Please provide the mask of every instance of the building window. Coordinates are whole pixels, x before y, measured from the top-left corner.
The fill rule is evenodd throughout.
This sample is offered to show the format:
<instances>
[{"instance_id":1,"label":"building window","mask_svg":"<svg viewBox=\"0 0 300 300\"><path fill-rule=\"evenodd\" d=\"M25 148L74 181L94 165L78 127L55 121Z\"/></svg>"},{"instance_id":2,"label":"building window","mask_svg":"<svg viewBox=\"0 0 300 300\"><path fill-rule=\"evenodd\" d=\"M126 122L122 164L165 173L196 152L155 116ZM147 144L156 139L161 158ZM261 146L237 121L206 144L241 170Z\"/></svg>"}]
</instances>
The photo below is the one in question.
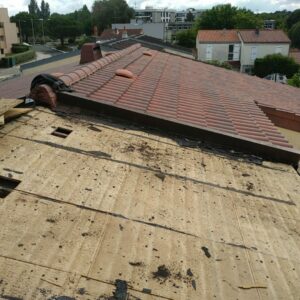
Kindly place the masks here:
<instances>
[{"instance_id":1,"label":"building window","mask_svg":"<svg viewBox=\"0 0 300 300\"><path fill-rule=\"evenodd\" d=\"M228 61L232 61L233 60L234 52L234 45L229 45L228 56Z\"/></svg>"},{"instance_id":2,"label":"building window","mask_svg":"<svg viewBox=\"0 0 300 300\"><path fill-rule=\"evenodd\" d=\"M4 53L4 49L0 49L2 56Z\"/></svg>"},{"instance_id":3,"label":"building window","mask_svg":"<svg viewBox=\"0 0 300 300\"><path fill-rule=\"evenodd\" d=\"M251 47L251 60L254 61L257 57L257 47L255 46L253 47Z\"/></svg>"},{"instance_id":4,"label":"building window","mask_svg":"<svg viewBox=\"0 0 300 300\"><path fill-rule=\"evenodd\" d=\"M282 47L280 46L276 46L275 51L276 54L282 54Z\"/></svg>"},{"instance_id":5,"label":"building window","mask_svg":"<svg viewBox=\"0 0 300 300\"><path fill-rule=\"evenodd\" d=\"M212 45L207 45L206 50L206 60L212 60Z\"/></svg>"}]
</instances>

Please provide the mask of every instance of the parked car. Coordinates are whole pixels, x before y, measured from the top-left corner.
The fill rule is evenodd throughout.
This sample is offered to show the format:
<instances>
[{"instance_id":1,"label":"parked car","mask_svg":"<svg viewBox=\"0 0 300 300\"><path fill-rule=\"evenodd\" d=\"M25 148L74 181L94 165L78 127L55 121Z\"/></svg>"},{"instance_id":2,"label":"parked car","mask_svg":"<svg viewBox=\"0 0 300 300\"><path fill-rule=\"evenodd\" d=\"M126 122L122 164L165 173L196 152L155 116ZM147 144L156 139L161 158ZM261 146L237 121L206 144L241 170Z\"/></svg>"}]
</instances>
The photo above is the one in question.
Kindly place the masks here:
<instances>
[{"instance_id":1,"label":"parked car","mask_svg":"<svg viewBox=\"0 0 300 300\"><path fill-rule=\"evenodd\" d=\"M271 80L275 82L281 83L283 84L287 84L287 77L285 75L277 73L272 73L274 74L270 74L265 77L264 78L264 79Z\"/></svg>"}]
</instances>

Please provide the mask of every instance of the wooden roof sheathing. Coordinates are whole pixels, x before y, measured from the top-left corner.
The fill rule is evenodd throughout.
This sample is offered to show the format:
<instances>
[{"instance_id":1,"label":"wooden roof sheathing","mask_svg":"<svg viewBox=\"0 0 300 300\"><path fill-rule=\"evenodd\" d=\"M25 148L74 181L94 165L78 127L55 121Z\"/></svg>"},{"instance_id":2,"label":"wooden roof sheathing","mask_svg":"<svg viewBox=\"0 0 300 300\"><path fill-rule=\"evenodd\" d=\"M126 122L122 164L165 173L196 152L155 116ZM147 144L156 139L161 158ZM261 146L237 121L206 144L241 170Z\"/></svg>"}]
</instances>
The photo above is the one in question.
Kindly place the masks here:
<instances>
[{"instance_id":1,"label":"wooden roof sheathing","mask_svg":"<svg viewBox=\"0 0 300 300\"><path fill-rule=\"evenodd\" d=\"M300 187L299 177L293 168L287 165L264 162L260 165L242 161L199 148L194 149L180 146L173 137L163 137L120 122L93 115L77 108L58 107L58 115L46 109L38 109L6 125L0 132L0 150L1 162L0 175L20 180L20 184L5 198L0 198L0 240L0 297L16 297L22 299L51 299L61 296L66 296L76 299L106 299L113 295L115 279L127 280L129 299L298 299L300 295L299 285L300 269L299 201ZM66 139L50 135L57 126L73 130ZM170 271L166 277L155 277L154 273L162 265Z\"/></svg>"}]
</instances>

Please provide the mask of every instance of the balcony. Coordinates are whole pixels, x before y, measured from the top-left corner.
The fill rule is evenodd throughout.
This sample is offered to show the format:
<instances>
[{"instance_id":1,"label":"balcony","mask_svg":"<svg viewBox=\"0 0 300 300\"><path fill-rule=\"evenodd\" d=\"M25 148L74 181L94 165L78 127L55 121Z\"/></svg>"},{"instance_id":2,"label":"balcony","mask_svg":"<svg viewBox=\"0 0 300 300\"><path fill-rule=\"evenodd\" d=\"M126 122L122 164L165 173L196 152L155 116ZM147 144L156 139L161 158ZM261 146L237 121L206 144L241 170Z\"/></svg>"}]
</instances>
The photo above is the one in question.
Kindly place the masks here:
<instances>
[{"instance_id":1,"label":"balcony","mask_svg":"<svg viewBox=\"0 0 300 300\"><path fill-rule=\"evenodd\" d=\"M4 28L2 27L0 27L0 36L4 36L5 35L4 30Z\"/></svg>"}]
</instances>

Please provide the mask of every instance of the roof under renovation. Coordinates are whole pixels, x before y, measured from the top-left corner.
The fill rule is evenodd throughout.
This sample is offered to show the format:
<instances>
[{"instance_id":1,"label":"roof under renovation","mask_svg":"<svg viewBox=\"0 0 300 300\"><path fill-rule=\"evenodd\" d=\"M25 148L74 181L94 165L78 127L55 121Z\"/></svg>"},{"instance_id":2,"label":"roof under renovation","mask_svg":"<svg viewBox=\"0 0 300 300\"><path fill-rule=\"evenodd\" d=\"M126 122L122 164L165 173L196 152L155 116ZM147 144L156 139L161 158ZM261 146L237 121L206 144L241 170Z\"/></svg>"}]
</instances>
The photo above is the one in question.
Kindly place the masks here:
<instances>
[{"instance_id":1,"label":"roof under renovation","mask_svg":"<svg viewBox=\"0 0 300 300\"><path fill-rule=\"evenodd\" d=\"M224 137L237 138L246 141L251 141L288 149L292 147L265 113L273 114L276 120L278 111L289 114L289 118L298 121L295 126L299 126L300 100L300 94L296 88L281 85L265 80L226 70L185 58L145 48L137 44L84 66L76 71L62 75L60 79L73 89L72 93L65 93L60 99L72 98L69 103L75 103L75 99L83 99L86 103L91 102L122 109L126 111L137 113L144 117L149 116L170 121L176 124L184 124L194 128L199 128L220 134Z\"/></svg>"},{"instance_id":2,"label":"roof under renovation","mask_svg":"<svg viewBox=\"0 0 300 300\"><path fill-rule=\"evenodd\" d=\"M55 73L67 87L56 81L52 87L42 82L31 89L31 95L57 106L51 109L40 106L0 127L0 241L0 299L96 300L177 299L298 299L300 295L300 220L299 216L300 194L299 175L293 166L278 161L298 162L300 153L293 148L274 124L298 127L300 95L297 89L229 71L177 56L134 45L88 64L65 67L64 75ZM240 144L250 149L251 154L236 151ZM8 92L8 87L21 81L11 80L3 91ZM15 87L18 93L25 89L21 85ZM235 141L233 149L227 142ZM258 156L259 152L265 152L264 158ZM189 138L192 131L197 138Z\"/></svg>"},{"instance_id":3,"label":"roof under renovation","mask_svg":"<svg viewBox=\"0 0 300 300\"><path fill-rule=\"evenodd\" d=\"M216 298L233 299L299 299L299 284L300 270L299 249L300 245L299 224L300 187L299 176L291 166L263 161L252 162L211 148L197 147L184 138L163 135L158 131L148 131L120 120L75 107L59 105L55 112L48 109L38 108L26 115L5 125L0 131L1 187L9 187L10 194L0 197L1 225L0 270L0 297L4 299L208 299ZM56 135L57 131L69 132L64 135Z\"/></svg>"}]
</instances>

